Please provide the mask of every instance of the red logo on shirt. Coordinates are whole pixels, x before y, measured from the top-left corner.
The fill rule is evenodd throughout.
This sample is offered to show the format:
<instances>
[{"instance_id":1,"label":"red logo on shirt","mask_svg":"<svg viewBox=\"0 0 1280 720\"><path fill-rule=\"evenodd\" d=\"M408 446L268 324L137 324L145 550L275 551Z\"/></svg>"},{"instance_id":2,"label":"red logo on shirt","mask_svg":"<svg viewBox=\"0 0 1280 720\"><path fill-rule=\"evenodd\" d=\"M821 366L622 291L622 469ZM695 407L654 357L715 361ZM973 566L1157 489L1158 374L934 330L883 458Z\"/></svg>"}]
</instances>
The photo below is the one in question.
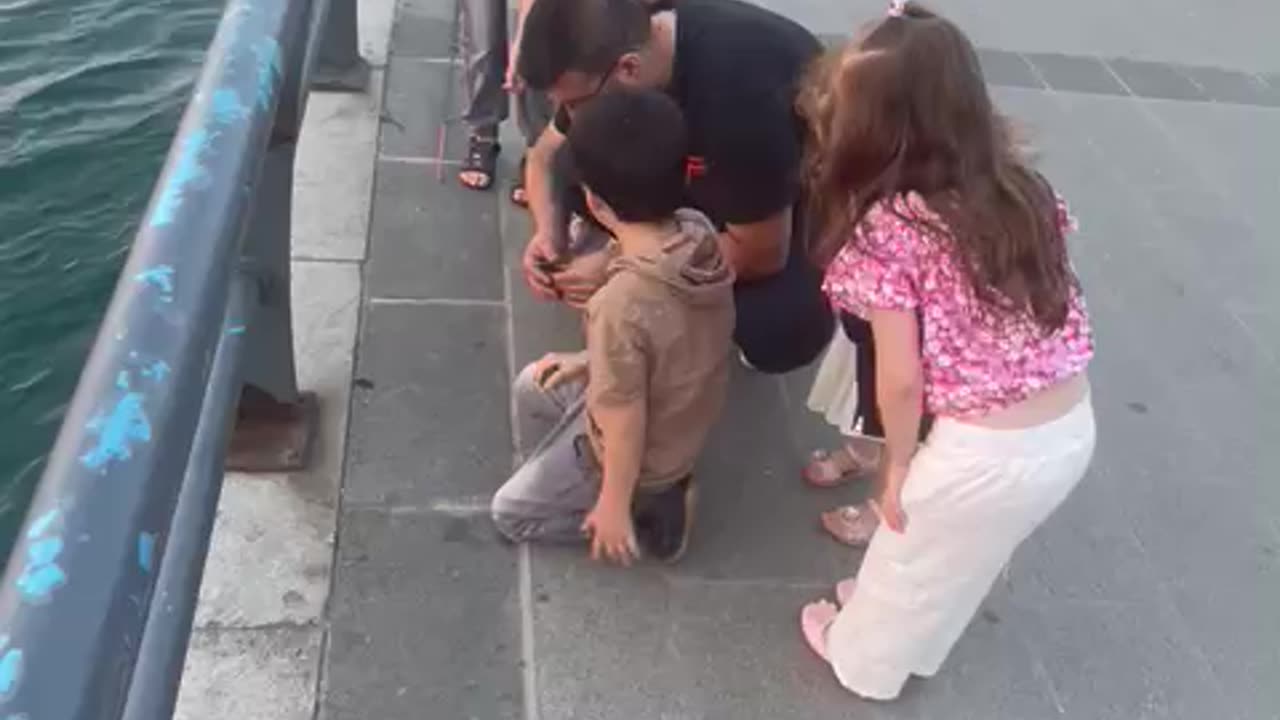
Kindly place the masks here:
<instances>
[{"instance_id":1,"label":"red logo on shirt","mask_svg":"<svg viewBox=\"0 0 1280 720\"><path fill-rule=\"evenodd\" d=\"M686 184L690 184L696 179L705 176L707 170L707 166L704 158L700 156L688 156L686 160L685 176Z\"/></svg>"}]
</instances>

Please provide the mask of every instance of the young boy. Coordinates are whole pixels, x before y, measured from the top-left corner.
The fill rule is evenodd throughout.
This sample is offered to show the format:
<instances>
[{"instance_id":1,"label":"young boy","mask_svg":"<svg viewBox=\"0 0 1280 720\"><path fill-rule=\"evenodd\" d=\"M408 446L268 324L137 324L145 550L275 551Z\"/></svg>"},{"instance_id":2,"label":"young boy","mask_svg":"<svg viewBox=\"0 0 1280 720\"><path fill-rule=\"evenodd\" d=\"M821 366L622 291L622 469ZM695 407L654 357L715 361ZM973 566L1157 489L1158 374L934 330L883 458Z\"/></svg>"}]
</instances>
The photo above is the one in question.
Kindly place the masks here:
<instances>
[{"instance_id":1,"label":"young boy","mask_svg":"<svg viewBox=\"0 0 1280 720\"><path fill-rule=\"evenodd\" d=\"M725 398L734 321L733 272L719 253L715 230L703 215L682 207L687 138L681 110L667 95L653 91L619 91L598 96L579 109L568 137L569 152L592 214L616 239L606 283L592 296L586 307L587 350L578 353L550 355L524 369L513 386L522 428L540 422L552 425L539 446L493 498L492 513L499 530L513 541L590 539L592 557L627 565L641 554L674 563L687 548L695 494L691 471Z\"/></svg>"}]
</instances>

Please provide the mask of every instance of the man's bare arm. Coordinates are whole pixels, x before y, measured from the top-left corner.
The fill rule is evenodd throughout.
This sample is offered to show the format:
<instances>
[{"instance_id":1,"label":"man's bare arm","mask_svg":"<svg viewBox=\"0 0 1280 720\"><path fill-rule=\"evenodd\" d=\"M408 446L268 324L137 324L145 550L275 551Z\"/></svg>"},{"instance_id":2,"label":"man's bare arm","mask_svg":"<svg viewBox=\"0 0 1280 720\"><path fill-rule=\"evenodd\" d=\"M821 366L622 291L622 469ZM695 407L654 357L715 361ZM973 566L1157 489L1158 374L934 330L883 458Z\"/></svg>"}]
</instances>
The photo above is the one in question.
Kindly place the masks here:
<instances>
[{"instance_id":1,"label":"man's bare arm","mask_svg":"<svg viewBox=\"0 0 1280 720\"><path fill-rule=\"evenodd\" d=\"M793 208L789 207L761 221L747 224L728 224L719 237L722 252L737 274L738 280L753 280L779 273L786 265L790 251Z\"/></svg>"},{"instance_id":2,"label":"man's bare arm","mask_svg":"<svg viewBox=\"0 0 1280 720\"><path fill-rule=\"evenodd\" d=\"M536 235L550 238L552 232L562 232L567 225L561 203L563 196L563 178L557 178L556 158L566 145L566 137L554 127L554 123L549 123L528 153L525 180L530 211L534 221Z\"/></svg>"}]
</instances>

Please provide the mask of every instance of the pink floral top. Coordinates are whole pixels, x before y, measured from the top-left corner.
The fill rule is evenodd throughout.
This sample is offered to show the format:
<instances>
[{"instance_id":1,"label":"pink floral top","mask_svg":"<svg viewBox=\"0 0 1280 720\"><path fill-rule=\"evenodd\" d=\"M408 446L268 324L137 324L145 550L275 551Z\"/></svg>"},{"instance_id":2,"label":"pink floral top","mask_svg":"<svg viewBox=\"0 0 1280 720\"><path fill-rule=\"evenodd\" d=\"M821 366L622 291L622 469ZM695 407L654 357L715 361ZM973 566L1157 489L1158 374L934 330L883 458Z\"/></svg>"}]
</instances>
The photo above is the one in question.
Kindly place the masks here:
<instances>
[{"instance_id":1,"label":"pink floral top","mask_svg":"<svg viewBox=\"0 0 1280 720\"><path fill-rule=\"evenodd\" d=\"M862 250L847 244L827 270L823 288L837 308L866 318L869 309L918 310L922 323L922 357L927 411L939 416L975 418L1015 404L1036 393L1084 371L1093 354L1093 340L1083 296L1074 290L1064 327L1047 334L1026 314L993 311L977 299L963 272L935 235L901 219L883 201L868 212L857 229ZM898 196L895 207L904 216L926 216L941 224L918 195ZM1064 203L1059 199L1058 220L1064 234L1076 228Z\"/></svg>"}]
</instances>

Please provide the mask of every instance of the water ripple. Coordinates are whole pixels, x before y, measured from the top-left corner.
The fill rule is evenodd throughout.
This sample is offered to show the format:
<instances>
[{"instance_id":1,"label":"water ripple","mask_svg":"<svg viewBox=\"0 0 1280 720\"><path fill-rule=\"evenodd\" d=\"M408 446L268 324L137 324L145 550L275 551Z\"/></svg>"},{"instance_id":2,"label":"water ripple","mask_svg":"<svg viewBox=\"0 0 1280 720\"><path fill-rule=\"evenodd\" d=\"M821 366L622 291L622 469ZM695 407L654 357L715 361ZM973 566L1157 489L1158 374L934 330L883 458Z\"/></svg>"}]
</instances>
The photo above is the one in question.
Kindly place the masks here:
<instances>
[{"instance_id":1,"label":"water ripple","mask_svg":"<svg viewBox=\"0 0 1280 720\"><path fill-rule=\"evenodd\" d=\"M146 201L222 7L206 0L159 0L142 4L113 0L0 0L0 417L5 418L0 445L0 548L7 548L58 425Z\"/></svg>"}]
</instances>

